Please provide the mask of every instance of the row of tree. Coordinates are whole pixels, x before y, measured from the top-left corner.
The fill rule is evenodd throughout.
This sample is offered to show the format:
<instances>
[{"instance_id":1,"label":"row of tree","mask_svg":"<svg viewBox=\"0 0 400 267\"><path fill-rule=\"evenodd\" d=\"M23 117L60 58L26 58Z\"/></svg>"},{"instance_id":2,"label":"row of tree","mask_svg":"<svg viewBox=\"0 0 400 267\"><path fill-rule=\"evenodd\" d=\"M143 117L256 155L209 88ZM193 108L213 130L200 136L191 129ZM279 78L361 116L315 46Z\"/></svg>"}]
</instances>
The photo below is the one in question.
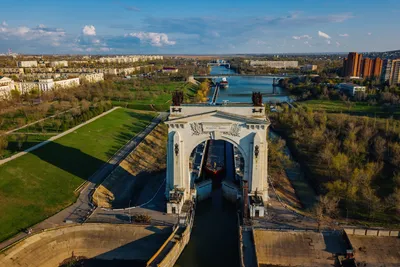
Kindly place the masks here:
<instances>
[{"instance_id":1,"label":"row of tree","mask_svg":"<svg viewBox=\"0 0 400 267\"><path fill-rule=\"evenodd\" d=\"M314 112L309 109L299 108L292 110L286 109L281 113L271 115L275 127L281 131L288 138L289 144L307 171L309 179L319 193L334 202L338 202L340 207L346 216L382 220L386 218L400 220L400 121L391 119L381 119L351 116L342 114L326 114L322 112ZM390 216L381 216L384 214L390 214Z\"/></svg>"}]
</instances>

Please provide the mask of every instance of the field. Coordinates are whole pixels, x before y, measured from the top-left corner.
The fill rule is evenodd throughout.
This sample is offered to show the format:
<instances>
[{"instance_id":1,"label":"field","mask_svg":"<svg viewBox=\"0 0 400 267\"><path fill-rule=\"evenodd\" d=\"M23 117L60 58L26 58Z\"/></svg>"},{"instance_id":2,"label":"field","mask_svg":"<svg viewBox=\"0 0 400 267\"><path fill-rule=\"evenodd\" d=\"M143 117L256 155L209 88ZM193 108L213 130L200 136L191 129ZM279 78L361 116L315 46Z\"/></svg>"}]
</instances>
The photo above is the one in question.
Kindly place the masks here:
<instances>
[{"instance_id":1,"label":"field","mask_svg":"<svg viewBox=\"0 0 400 267\"><path fill-rule=\"evenodd\" d=\"M114 106L122 106L134 109L143 110L163 111L168 110L170 105L172 92L176 90L180 90L184 92L186 99L190 99L194 97L198 89L195 85L189 83L183 82L168 82L164 83L160 83L148 85L140 90L133 88L129 91L133 92L135 100L129 101L120 101L114 100L113 103Z\"/></svg>"},{"instance_id":2,"label":"field","mask_svg":"<svg viewBox=\"0 0 400 267\"><path fill-rule=\"evenodd\" d=\"M154 113L137 112L126 109L119 109L69 134L26 155L0 166L0 208L1 212L0 221L0 241L5 239L17 233L20 229L28 227L52 215L75 201L76 196L73 192L80 184L86 180L100 167L122 146L132 137L142 130L154 117Z\"/></svg>"},{"instance_id":3,"label":"field","mask_svg":"<svg viewBox=\"0 0 400 267\"><path fill-rule=\"evenodd\" d=\"M386 107L378 105L371 105L366 102L350 102L351 104L338 100L309 100L307 101L297 103L298 105L308 107L315 111L323 110L329 113L346 113L356 115L374 116L383 117L389 117L391 116L400 117L400 108L394 108Z\"/></svg>"}]
</instances>

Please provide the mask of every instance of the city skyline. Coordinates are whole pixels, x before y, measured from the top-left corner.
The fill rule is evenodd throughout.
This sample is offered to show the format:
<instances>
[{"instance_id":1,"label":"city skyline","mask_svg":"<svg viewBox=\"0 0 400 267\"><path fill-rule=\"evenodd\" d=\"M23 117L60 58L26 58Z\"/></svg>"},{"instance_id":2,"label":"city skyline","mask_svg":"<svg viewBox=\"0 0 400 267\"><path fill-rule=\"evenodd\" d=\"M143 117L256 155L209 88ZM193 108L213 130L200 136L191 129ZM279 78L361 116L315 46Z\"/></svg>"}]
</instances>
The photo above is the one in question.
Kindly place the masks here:
<instances>
[{"instance_id":1,"label":"city skyline","mask_svg":"<svg viewBox=\"0 0 400 267\"><path fill-rule=\"evenodd\" d=\"M15 2L2 0L2 15L0 19L0 53L5 53L10 48L15 53L49 54L53 53L62 54L68 53L85 54L141 54L145 53L164 54L225 54L248 53L317 53L358 51L363 52L396 50L400 48L400 36L392 33L396 31L395 19L400 13L400 3L390 0L379 2L355 0L351 2L343 0L327 3L312 0L302 1L264 1L230 2L226 0L193 3L178 1L165 3L158 0L147 2L110 0L104 1L84 1L54 2L47 0L38 2L24 1Z\"/></svg>"}]
</instances>

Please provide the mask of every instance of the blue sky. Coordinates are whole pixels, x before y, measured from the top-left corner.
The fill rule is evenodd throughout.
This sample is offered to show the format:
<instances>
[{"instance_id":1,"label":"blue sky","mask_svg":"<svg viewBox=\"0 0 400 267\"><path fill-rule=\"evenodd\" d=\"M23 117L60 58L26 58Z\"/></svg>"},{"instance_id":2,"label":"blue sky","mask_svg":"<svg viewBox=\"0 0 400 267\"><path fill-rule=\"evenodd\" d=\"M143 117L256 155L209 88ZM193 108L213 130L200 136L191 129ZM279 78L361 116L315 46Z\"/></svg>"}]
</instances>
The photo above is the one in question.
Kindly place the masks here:
<instances>
[{"instance_id":1,"label":"blue sky","mask_svg":"<svg viewBox=\"0 0 400 267\"><path fill-rule=\"evenodd\" d=\"M9 48L18 53L31 53L128 54L143 53L174 54L260 53L290 53L366 51L383 51L400 49L400 1L396 0L348 0L282 0L278 1L264 0L229 1L225 0L181 1L150 0L144 1L120 0L0 0L0 53L6 52Z\"/></svg>"}]
</instances>

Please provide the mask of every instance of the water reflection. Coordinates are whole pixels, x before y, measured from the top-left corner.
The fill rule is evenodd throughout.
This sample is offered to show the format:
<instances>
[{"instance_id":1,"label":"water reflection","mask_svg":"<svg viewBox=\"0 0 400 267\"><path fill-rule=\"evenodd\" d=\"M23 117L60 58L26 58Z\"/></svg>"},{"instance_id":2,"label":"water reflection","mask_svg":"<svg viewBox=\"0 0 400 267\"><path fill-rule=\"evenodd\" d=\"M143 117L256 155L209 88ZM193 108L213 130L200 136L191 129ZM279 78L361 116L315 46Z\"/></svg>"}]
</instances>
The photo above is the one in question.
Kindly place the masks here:
<instances>
[{"instance_id":1,"label":"water reflection","mask_svg":"<svg viewBox=\"0 0 400 267\"><path fill-rule=\"evenodd\" d=\"M250 102L252 92L260 92L264 94L270 94L274 93L273 82L274 77L264 76L231 76L226 78L229 83L229 87L225 89L221 89L217 101L218 103L222 103L223 100L228 100L231 102ZM221 66L222 67L213 67L210 74L214 75L219 74L234 74L234 71ZM286 96L264 96L264 102L276 102L287 101L288 97ZM276 88L275 94L284 94L285 92L281 88L277 87ZM210 91L209 97L212 96L213 91Z\"/></svg>"},{"instance_id":2,"label":"water reflection","mask_svg":"<svg viewBox=\"0 0 400 267\"><path fill-rule=\"evenodd\" d=\"M175 265L177 267L211 267L230 266L234 267L239 265L238 235L236 205L225 200L222 196L222 189L217 189L212 192L211 198L198 203L196 210L196 215L190 241Z\"/></svg>"}]
</instances>

